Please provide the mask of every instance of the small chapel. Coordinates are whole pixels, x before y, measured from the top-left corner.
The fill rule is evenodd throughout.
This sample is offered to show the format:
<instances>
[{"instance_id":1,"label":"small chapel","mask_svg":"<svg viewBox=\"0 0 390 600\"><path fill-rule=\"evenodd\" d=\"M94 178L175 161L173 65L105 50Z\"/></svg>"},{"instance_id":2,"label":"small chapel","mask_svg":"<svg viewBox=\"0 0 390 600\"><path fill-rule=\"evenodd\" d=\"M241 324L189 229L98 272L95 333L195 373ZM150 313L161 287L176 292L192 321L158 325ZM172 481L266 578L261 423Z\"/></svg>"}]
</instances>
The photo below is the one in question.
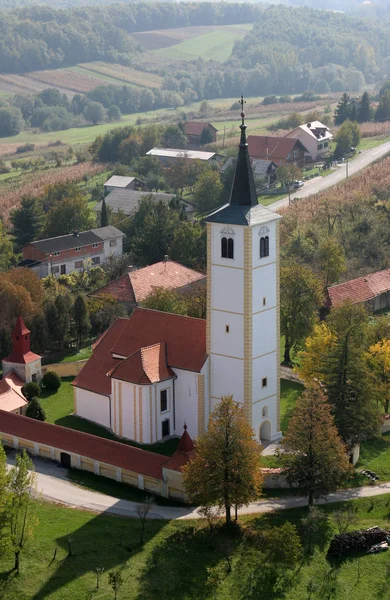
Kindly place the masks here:
<instances>
[{"instance_id":1,"label":"small chapel","mask_svg":"<svg viewBox=\"0 0 390 600\"><path fill-rule=\"evenodd\" d=\"M232 395L235 401L243 404L247 418L259 443L281 439L280 423L279 226L280 216L258 203L246 137L245 115L242 109L241 133L237 162L229 202L216 210L205 219L207 230L207 316L205 320L136 307L130 318L119 318L95 343L92 355L74 381L74 410L77 415L105 426L117 435L143 444L154 443L171 436L180 436L185 422L192 439L206 431L209 416L223 395Z\"/></svg>"}]
</instances>

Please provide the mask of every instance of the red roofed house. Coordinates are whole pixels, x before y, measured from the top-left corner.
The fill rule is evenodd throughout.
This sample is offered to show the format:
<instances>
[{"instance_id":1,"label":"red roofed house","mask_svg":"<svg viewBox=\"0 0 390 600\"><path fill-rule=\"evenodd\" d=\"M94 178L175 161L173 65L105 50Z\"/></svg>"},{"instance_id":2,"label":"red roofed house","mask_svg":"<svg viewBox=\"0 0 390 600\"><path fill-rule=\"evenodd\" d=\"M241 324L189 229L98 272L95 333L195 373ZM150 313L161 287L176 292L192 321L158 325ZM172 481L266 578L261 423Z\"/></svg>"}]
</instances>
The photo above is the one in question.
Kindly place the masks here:
<instances>
[{"instance_id":1,"label":"red roofed house","mask_svg":"<svg viewBox=\"0 0 390 600\"><path fill-rule=\"evenodd\" d=\"M24 384L33 381L40 381L42 377L41 364L41 357L30 350L30 332L21 317L19 317L12 333L12 351L2 362L3 377L0 381L0 410L12 412L22 412L27 403L21 391Z\"/></svg>"},{"instance_id":2,"label":"red roofed house","mask_svg":"<svg viewBox=\"0 0 390 600\"><path fill-rule=\"evenodd\" d=\"M390 268L329 287L328 290L329 303L331 307L338 306L346 301L352 302L353 304L364 303L367 307L376 312L389 307L390 305Z\"/></svg>"},{"instance_id":3,"label":"red roofed house","mask_svg":"<svg viewBox=\"0 0 390 600\"><path fill-rule=\"evenodd\" d=\"M141 302L145 300L152 294L155 287L160 287L184 293L206 286L206 275L193 270L173 261L165 260L149 266L128 273L89 294L92 296L98 296L104 294L109 294L130 308L134 308Z\"/></svg>"},{"instance_id":4,"label":"red roofed house","mask_svg":"<svg viewBox=\"0 0 390 600\"><path fill-rule=\"evenodd\" d=\"M112 429L115 434L143 443L153 443L169 435L180 435L184 422L191 422L191 434L196 437L205 427L205 418L198 420L198 403L205 404L205 385L208 378L208 360L206 352L206 321L189 317L140 308L136 308L129 319L119 319L108 329L95 346L91 357L74 381L75 391L75 414Z\"/></svg>"},{"instance_id":5,"label":"red roofed house","mask_svg":"<svg viewBox=\"0 0 390 600\"><path fill-rule=\"evenodd\" d=\"M248 137L248 145L249 155L252 160L262 160L271 161L278 165L283 165L290 162L300 165L305 164L306 156L309 157L308 151L299 139L293 138L250 135Z\"/></svg>"},{"instance_id":6,"label":"red roofed house","mask_svg":"<svg viewBox=\"0 0 390 600\"><path fill-rule=\"evenodd\" d=\"M209 139L206 143L211 143L216 142L216 135L218 130L210 123L205 123L197 121L187 121L184 125L184 133L187 135L188 143L197 146L201 144L201 137L205 129L207 132L207 136Z\"/></svg>"}]
</instances>

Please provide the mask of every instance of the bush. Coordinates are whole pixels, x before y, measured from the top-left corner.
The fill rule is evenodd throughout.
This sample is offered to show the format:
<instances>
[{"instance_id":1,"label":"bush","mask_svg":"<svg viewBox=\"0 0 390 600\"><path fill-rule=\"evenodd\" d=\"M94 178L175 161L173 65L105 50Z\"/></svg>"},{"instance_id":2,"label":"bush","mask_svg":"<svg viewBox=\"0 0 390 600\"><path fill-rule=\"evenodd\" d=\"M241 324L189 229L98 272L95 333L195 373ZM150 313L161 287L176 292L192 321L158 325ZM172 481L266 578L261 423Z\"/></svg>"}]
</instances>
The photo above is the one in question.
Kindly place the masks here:
<instances>
[{"instance_id":1,"label":"bush","mask_svg":"<svg viewBox=\"0 0 390 600\"><path fill-rule=\"evenodd\" d=\"M279 103L283 104L284 103L291 103L292 101L292 100L291 96L287 95L282 95L284 96L280 96L279 101Z\"/></svg>"},{"instance_id":2,"label":"bush","mask_svg":"<svg viewBox=\"0 0 390 600\"><path fill-rule=\"evenodd\" d=\"M32 151L35 149L35 144L29 143L24 144L26 145L19 146L17 147L16 152L17 153L24 153Z\"/></svg>"},{"instance_id":3,"label":"bush","mask_svg":"<svg viewBox=\"0 0 390 600\"><path fill-rule=\"evenodd\" d=\"M46 420L46 416L45 412L40 403L38 398L37 397L33 397L29 402L26 412L26 416L37 420L44 421Z\"/></svg>"},{"instance_id":4,"label":"bush","mask_svg":"<svg viewBox=\"0 0 390 600\"><path fill-rule=\"evenodd\" d=\"M42 381L42 384L45 389L50 390L57 391L61 385L61 380L59 376L56 372L52 371L49 371L44 374Z\"/></svg>"},{"instance_id":5,"label":"bush","mask_svg":"<svg viewBox=\"0 0 390 600\"><path fill-rule=\"evenodd\" d=\"M359 530L336 535L331 540L328 552L328 556L335 557L347 556L353 553L363 552L367 552L372 546L380 543L386 541L390 533L378 527L366 530Z\"/></svg>"},{"instance_id":6,"label":"bush","mask_svg":"<svg viewBox=\"0 0 390 600\"><path fill-rule=\"evenodd\" d=\"M269 105L278 103L278 98L274 95L270 95L272 96L268 96L264 97L262 104L265 105Z\"/></svg>"},{"instance_id":7,"label":"bush","mask_svg":"<svg viewBox=\"0 0 390 600\"><path fill-rule=\"evenodd\" d=\"M39 385L35 382L31 381L31 382L25 384L22 388L22 392L25 397L29 400L30 400L34 397L40 397L41 393L41 389Z\"/></svg>"}]
</instances>

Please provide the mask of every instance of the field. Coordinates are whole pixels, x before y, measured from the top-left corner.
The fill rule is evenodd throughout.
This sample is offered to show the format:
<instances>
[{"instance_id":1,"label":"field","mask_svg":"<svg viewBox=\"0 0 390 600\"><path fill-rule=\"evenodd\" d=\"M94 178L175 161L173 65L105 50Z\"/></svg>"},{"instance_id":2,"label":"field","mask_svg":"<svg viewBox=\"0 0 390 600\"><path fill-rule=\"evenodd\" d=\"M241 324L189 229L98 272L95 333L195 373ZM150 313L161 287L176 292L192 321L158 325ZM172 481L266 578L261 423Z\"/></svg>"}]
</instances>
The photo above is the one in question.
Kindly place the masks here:
<instances>
[{"instance_id":1,"label":"field","mask_svg":"<svg viewBox=\"0 0 390 600\"><path fill-rule=\"evenodd\" d=\"M116 569L121 572L124 582L118 594L118 600L157 600L168 598L172 600L309 600L369 600L387 600L388 594L390 558L389 553L355 556L345 561L329 562L326 558L329 537L336 531L329 520L315 543L314 556L306 555L291 568L283 568L275 558L266 560L263 553L238 536L228 544L232 568L229 574L226 569L226 546L222 530L218 528L211 531L204 522L147 520L144 545L140 546L140 526L138 520L121 518L106 514L98 515L42 502L34 502L33 515L38 521L33 538L21 555L21 574L17 578L12 571L12 556L9 552L0 560L0 599L5 600L77 600L82 599L111 600L114 596L108 582L108 574ZM387 495L372 499L356 500L350 503L356 513L356 528L378 525L389 528L389 500ZM281 525L287 521L297 526L304 544L305 537L301 529L301 520L307 513L307 509L294 509L266 515L256 515L239 520L242 525L259 531ZM331 504L322 508L329 517L341 505ZM217 568L220 575L213 585L209 572L212 567ZM96 590L96 567L105 569ZM68 539L71 543L72 555L68 555Z\"/></svg>"}]
</instances>

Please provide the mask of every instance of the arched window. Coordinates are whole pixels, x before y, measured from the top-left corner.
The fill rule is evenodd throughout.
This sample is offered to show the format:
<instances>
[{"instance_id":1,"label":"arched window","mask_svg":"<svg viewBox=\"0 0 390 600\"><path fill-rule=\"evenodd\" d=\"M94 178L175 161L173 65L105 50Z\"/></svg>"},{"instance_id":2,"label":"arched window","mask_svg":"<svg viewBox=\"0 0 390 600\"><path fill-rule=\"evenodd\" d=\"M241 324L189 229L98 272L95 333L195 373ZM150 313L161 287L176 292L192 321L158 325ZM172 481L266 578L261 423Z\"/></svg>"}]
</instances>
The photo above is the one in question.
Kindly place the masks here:
<instances>
[{"instance_id":1,"label":"arched window","mask_svg":"<svg viewBox=\"0 0 390 600\"><path fill-rule=\"evenodd\" d=\"M227 238L225 237L224 236L221 240L221 255L223 258L227 258L228 253L227 246Z\"/></svg>"},{"instance_id":2,"label":"arched window","mask_svg":"<svg viewBox=\"0 0 390 600\"><path fill-rule=\"evenodd\" d=\"M235 258L234 257L234 242L233 238L228 238L227 245L227 257L231 259Z\"/></svg>"},{"instance_id":3,"label":"arched window","mask_svg":"<svg viewBox=\"0 0 390 600\"><path fill-rule=\"evenodd\" d=\"M268 408L266 407L265 406L262 410L262 418L267 418L268 416Z\"/></svg>"},{"instance_id":4,"label":"arched window","mask_svg":"<svg viewBox=\"0 0 390 600\"><path fill-rule=\"evenodd\" d=\"M260 258L268 257L269 255L269 237L267 236L260 238Z\"/></svg>"},{"instance_id":5,"label":"arched window","mask_svg":"<svg viewBox=\"0 0 390 600\"><path fill-rule=\"evenodd\" d=\"M233 259L234 257L234 242L233 238L229 238L223 237L221 240L221 254L222 258L228 258Z\"/></svg>"}]
</instances>

